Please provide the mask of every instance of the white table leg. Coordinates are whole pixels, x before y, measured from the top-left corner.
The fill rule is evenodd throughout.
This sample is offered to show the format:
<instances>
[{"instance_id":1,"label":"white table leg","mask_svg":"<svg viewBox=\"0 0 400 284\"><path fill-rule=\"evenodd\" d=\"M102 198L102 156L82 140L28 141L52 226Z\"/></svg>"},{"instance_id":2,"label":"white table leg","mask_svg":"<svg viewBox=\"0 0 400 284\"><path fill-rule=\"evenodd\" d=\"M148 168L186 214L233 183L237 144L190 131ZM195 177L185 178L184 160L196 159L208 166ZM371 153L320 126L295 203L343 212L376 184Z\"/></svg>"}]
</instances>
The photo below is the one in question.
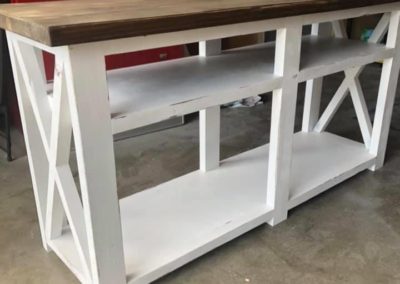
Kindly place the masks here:
<instances>
[{"instance_id":1,"label":"white table leg","mask_svg":"<svg viewBox=\"0 0 400 284\"><path fill-rule=\"evenodd\" d=\"M379 89L377 107L376 109L374 123L370 148L370 152L376 156L376 162L372 169L373 170L377 170L383 166L385 157L387 144L391 121L399 74L400 64L400 38L399 34L400 16L400 11L396 11L391 14L387 42L387 47L397 49L394 58L386 59L383 64L382 71L380 88Z\"/></svg>"},{"instance_id":2,"label":"white table leg","mask_svg":"<svg viewBox=\"0 0 400 284\"><path fill-rule=\"evenodd\" d=\"M77 158L81 186L83 209L88 241L90 264L92 275L92 283L126 283L119 204L117 194L115 165L113 144L104 57L94 50L76 47L72 47L65 51L65 72Z\"/></svg>"},{"instance_id":3,"label":"white table leg","mask_svg":"<svg viewBox=\"0 0 400 284\"><path fill-rule=\"evenodd\" d=\"M222 43L220 39L216 39L218 40L212 40L199 42L199 56L203 56L202 57L217 55L221 53Z\"/></svg>"},{"instance_id":4,"label":"white table leg","mask_svg":"<svg viewBox=\"0 0 400 284\"><path fill-rule=\"evenodd\" d=\"M35 114L34 108L31 101L32 96L45 96L46 94L34 92L29 93L29 88L33 87L28 85L25 79L27 79L27 73L24 80L23 72L27 70L23 70L20 63L17 58L16 51L17 42L10 36L8 36L8 42L10 54L18 101L27 152L32 180L33 186L33 190L38 214L38 218L43 246L48 252L50 249L47 243L45 231L47 199L47 187L49 172L49 166L47 158L47 151L42 134L46 131L42 128L41 132L37 117L38 113ZM30 67L36 72L40 73L39 65L31 64ZM34 54L34 48L30 47L32 54ZM51 111L47 108L43 111ZM35 61L35 58L30 59ZM44 105L43 108L47 107Z\"/></svg>"},{"instance_id":5,"label":"white table leg","mask_svg":"<svg viewBox=\"0 0 400 284\"><path fill-rule=\"evenodd\" d=\"M311 132L314 128L319 119L321 98L322 92L323 78L319 78L315 79L309 80L306 83L305 97L304 104L303 116L302 129L303 132ZM321 31L321 24L317 23L312 25L311 35L316 36L320 35L324 31Z\"/></svg>"},{"instance_id":6,"label":"white table leg","mask_svg":"<svg viewBox=\"0 0 400 284\"><path fill-rule=\"evenodd\" d=\"M199 128L200 126L200 171L206 172L218 168L220 163L220 106L217 106L209 108L200 111Z\"/></svg>"},{"instance_id":7,"label":"white table leg","mask_svg":"<svg viewBox=\"0 0 400 284\"><path fill-rule=\"evenodd\" d=\"M199 111L200 119L199 117L200 140L200 170L206 172L219 167L220 161L220 106L215 106ZM199 56L210 56L220 54L221 50L221 40L204 41L199 43Z\"/></svg>"},{"instance_id":8,"label":"white table leg","mask_svg":"<svg viewBox=\"0 0 400 284\"><path fill-rule=\"evenodd\" d=\"M273 91L272 115L269 157L268 176L267 201L268 205L274 209L274 217L268 223L271 225L275 225L287 219L288 204L290 189L290 178L292 158L292 150L294 126L298 84L296 78L299 70L301 46L302 26L298 25L277 30L275 69L276 74L283 77L283 88Z\"/></svg>"}]
</instances>

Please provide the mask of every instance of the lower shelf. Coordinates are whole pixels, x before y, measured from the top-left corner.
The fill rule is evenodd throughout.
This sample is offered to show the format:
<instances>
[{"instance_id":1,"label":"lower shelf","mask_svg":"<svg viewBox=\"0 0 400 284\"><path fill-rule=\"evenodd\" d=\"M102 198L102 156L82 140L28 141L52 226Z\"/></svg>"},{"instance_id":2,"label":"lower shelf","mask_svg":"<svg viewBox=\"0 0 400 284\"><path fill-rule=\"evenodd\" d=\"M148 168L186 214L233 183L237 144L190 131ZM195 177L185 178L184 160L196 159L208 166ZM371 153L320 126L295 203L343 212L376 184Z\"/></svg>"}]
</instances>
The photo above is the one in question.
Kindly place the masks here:
<instances>
[{"instance_id":1,"label":"lower shelf","mask_svg":"<svg viewBox=\"0 0 400 284\"><path fill-rule=\"evenodd\" d=\"M291 177L292 184L290 192L289 209L293 208L351 177L358 173L371 167L375 161L375 157L369 153L364 144L359 143L327 132L321 133L300 133L295 134L293 149L293 157Z\"/></svg>"},{"instance_id":2,"label":"lower shelf","mask_svg":"<svg viewBox=\"0 0 400 284\"><path fill-rule=\"evenodd\" d=\"M230 240L268 221L272 216L272 209L266 207L268 146L266 145L228 159L222 162L220 168L206 173L197 171L121 200L120 204L125 258L128 282L133 283L146 283L156 279ZM365 169L373 165L374 158L367 150L364 145L329 133L296 133L294 139L292 179L289 208L292 208ZM70 250L71 246L65 244L73 242L71 234L66 232L57 242ZM69 254L64 256L64 261L70 263L79 263L78 254Z\"/></svg>"}]
</instances>

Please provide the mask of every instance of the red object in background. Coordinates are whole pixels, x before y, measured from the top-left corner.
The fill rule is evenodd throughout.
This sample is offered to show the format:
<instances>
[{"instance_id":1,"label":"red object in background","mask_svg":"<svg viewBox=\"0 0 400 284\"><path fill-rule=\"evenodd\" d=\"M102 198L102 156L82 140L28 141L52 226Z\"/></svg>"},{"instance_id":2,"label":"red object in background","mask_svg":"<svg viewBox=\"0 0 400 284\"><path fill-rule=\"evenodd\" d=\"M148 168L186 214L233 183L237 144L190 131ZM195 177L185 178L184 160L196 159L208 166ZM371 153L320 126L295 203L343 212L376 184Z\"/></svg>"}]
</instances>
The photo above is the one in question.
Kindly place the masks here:
<instances>
[{"instance_id":1,"label":"red object in background","mask_svg":"<svg viewBox=\"0 0 400 284\"><path fill-rule=\"evenodd\" d=\"M107 70L109 70L121 68L138 65L157 62L162 61L173 59L182 58L184 55L184 50L183 46L174 46L170 47L166 47L148 50L129 53L107 56L106 59L106 64Z\"/></svg>"},{"instance_id":2,"label":"red object in background","mask_svg":"<svg viewBox=\"0 0 400 284\"><path fill-rule=\"evenodd\" d=\"M113 55L105 57L107 70L121 68L155 62L167 60L180 58L184 56L184 46L173 46L171 47L160 48L149 50L129 53ZM44 53L44 59L46 76L47 80L52 80L54 75L54 68L55 62L53 54ZM10 98L10 108L12 124L21 130L21 125L19 112L16 98ZM40 2L40 0L11 0L12 3ZM49 1L60 1L58 0L46 0Z\"/></svg>"},{"instance_id":3,"label":"red object in background","mask_svg":"<svg viewBox=\"0 0 400 284\"><path fill-rule=\"evenodd\" d=\"M173 47L168 47L149 50L143 51L120 54L108 56L106 58L106 69L108 70L121 68L133 66L167 60L180 58L184 56L184 50L183 46L171 46ZM55 60L53 55L44 52L44 57L46 76L47 80L52 80L54 75L54 70ZM11 0L11 3L45 2L38 0ZM58 0L45 0L48 1L60 1Z\"/></svg>"},{"instance_id":4,"label":"red object in background","mask_svg":"<svg viewBox=\"0 0 400 284\"><path fill-rule=\"evenodd\" d=\"M184 57L184 50L183 46L174 46L170 47L166 47L142 51L120 54L107 56L105 59L106 63L106 69L109 70L139 65L180 58ZM45 65L46 77L49 81L53 79L53 75L55 62L54 56L52 54L44 53L44 59Z\"/></svg>"}]
</instances>

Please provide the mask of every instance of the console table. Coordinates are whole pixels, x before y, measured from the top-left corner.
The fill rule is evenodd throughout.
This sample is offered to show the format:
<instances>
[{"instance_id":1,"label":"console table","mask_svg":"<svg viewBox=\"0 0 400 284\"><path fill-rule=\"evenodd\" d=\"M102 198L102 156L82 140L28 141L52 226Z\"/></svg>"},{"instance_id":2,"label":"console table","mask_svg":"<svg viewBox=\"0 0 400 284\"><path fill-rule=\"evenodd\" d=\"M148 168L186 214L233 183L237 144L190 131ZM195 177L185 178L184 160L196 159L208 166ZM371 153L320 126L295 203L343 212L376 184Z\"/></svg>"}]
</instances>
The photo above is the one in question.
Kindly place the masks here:
<instances>
[{"instance_id":1,"label":"console table","mask_svg":"<svg viewBox=\"0 0 400 284\"><path fill-rule=\"evenodd\" d=\"M367 169L376 170L383 166L400 65L400 0L233 0L210 1L192 0L89 0L0 6L0 26L6 29L20 107L44 249L56 253L81 282L88 283L148 283L248 231L264 223L275 225L285 220L289 210L356 174ZM112 135L172 117L200 111L200 161L199 170L129 197L118 200ZM220 104L273 91L271 132L269 144L221 161L219 156ZM104 56L108 55L187 43L199 42L201 55L175 60L106 72ZM325 131L344 98L349 94L353 101L364 144ZM375 118L371 121L358 77L365 65L383 60L381 83L378 94ZM371 14L383 15L368 43L348 39L342 20ZM221 51L220 38L276 30L276 41L233 50ZM322 77L343 70L345 78L326 109L320 113ZM307 83L302 132L293 134L298 85L301 81ZM46 84L41 54L42 49L57 56L53 86ZM72 136L75 145L79 174L79 186L75 183L69 163ZM330 22L335 36L325 36L320 33L318 24L323 22ZM304 25L312 25L312 35L301 36ZM380 43L387 34L386 44Z\"/></svg>"}]
</instances>

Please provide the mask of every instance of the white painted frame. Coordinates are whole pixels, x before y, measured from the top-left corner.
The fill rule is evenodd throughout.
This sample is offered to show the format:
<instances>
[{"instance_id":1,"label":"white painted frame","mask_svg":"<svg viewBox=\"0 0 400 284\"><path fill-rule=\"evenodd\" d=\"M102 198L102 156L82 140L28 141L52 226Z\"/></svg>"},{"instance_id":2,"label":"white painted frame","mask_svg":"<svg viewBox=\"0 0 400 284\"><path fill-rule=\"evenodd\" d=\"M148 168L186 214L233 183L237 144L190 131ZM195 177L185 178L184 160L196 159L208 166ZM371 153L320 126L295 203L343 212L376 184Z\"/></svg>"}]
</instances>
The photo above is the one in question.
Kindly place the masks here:
<instances>
[{"instance_id":1,"label":"white painted frame","mask_svg":"<svg viewBox=\"0 0 400 284\"><path fill-rule=\"evenodd\" d=\"M313 34L317 34L316 23L332 21L336 35L340 34L340 20L369 14L386 13L371 40L378 43L389 26L387 47L395 50L395 55L384 62L374 126L370 122L357 77L363 66L346 71L346 78L332 104L317 122L321 89L321 74L311 74L315 80L308 83L307 102L303 128L304 132L322 132L342 100L346 89L350 88L365 142L373 159L345 172L340 180L332 180L317 188L317 194L373 164L372 169L377 169L383 165L400 64L399 28L400 14L400 3L381 5L307 15L162 34L59 47L49 47L13 33L7 33L27 149L43 244L47 250L53 250L83 283L135 283L135 279L127 279L125 275L124 254L116 180L112 131L104 56L111 54L200 41L200 56L210 56L220 53L220 38L253 33L277 30L275 62L275 74L283 79L273 93L272 120L269 152L266 208L272 208L272 214L265 214L249 223L246 227L234 230L229 234L212 240L200 252L196 249L185 257L185 261L176 261L176 267L185 263L263 222L275 225L285 220L293 203L290 199L294 121L295 116L301 46L301 26L314 23ZM212 170L218 170L219 160L220 111L219 104L206 109L200 109L200 168L205 174ZM44 70L40 50L51 52L56 56L56 66L53 99L51 103L47 98ZM56 240L62 234L66 218L79 254L79 261L75 263L68 262L67 253ZM80 197L69 165L70 145L73 132L78 165L81 193ZM169 272L161 267L157 277ZM96 107L92 107L95 93Z\"/></svg>"},{"instance_id":2,"label":"white painted frame","mask_svg":"<svg viewBox=\"0 0 400 284\"><path fill-rule=\"evenodd\" d=\"M372 154L377 156L376 164L370 170L376 170L383 167L389 130L397 84L398 70L400 66L396 55L392 58L383 61L382 74L375 117L373 126L369 113L359 78L360 73L364 70L364 66L355 67L345 71L345 78L334 95L327 107L318 120L321 91L321 79L307 82L305 106L303 120L303 132L315 131L319 133L324 132L331 121L349 92L351 96L359 124L365 146ZM388 39L386 44L387 48L399 48L399 32L396 27L396 12L384 13L368 41L370 43L380 43L387 33ZM332 26L335 36L341 38L348 38L343 21L333 21ZM317 32L317 24L315 24L314 33Z\"/></svg>"},{"instance_id":3,"label":"white painted frame","mask_svg":"<svg viewBox=\"0 0 400 284\"><path fill-rule=\"evenodd\" d=\"M206 172L214 169L218 167L220 162L220 106L219 105L204 109L199 111L199 124L200 134L199 132L200 140L200 171ZM217 55L221 53L222 43L220 39L217 40L203 41L199 43L199 56L202 57Z\"/></svg>"}]
</instances>

